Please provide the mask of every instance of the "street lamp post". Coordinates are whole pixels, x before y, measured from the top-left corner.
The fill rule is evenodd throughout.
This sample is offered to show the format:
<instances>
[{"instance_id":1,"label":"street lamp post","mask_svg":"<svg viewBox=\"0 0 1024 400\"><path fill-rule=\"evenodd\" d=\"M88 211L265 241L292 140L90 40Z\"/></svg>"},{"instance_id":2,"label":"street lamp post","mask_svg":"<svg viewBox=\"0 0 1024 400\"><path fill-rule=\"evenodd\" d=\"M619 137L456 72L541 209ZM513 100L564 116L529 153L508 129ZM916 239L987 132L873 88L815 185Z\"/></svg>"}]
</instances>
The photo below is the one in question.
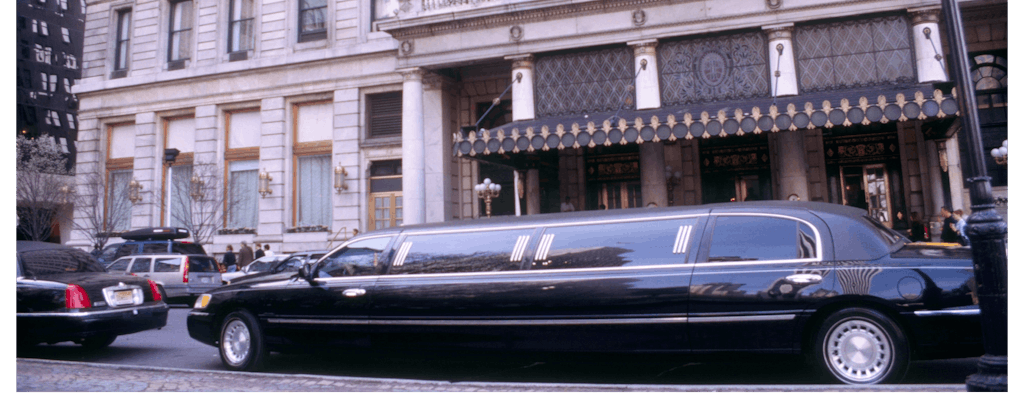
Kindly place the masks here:
<instances>
[{"instance_id":1,"label":"street lamp post","mask_svg":"<svg viewBox=\"0 0 1024 400\"><path fill-rule=\"evenodd\" d=\"M485 178L483 183L476 185L474 188L479 198L484 199L486 206L486 215L489 219L491 215L491 199L500 195L501 186L500 184L492 183L489 178Z\"/></svg>"},{"instance_id":2,"label":"street lamp post","mask_svg":"<svg viewBox=\"0 0 1024 400\"><path fill-rule=\"evenodd\" d=\"M942 6L952 55L951 59L952 77L957 86L957 97L967 150L966 158L968 169L972 213L969 218L965 229L971 244L978 301L980 309L985 352L978 364L979 372L968 377L966 384L968 391L1008 391L1007 365L1008 317L1007 290L1006 223L996 211L990 180L986 171L973 84L969 74L961 14L956 0L942 0Z\"/></svg>"}]
</instances>

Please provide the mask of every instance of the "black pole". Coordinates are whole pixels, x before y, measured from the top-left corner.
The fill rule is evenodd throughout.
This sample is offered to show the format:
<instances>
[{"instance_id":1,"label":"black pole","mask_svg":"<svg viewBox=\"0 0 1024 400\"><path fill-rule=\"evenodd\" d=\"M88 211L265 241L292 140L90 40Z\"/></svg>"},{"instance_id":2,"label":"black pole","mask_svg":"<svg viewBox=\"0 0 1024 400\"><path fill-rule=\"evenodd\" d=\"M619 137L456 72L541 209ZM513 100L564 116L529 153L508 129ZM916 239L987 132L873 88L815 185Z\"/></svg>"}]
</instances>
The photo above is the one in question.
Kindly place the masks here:
<instances>
[{"instance_id":1,"label":"black pole","mask_svg":"<svg viewBox=\"0 0 1024 400\"><path fill-rule=\"evenodd\" d=\"M980 309L985 352L978 364L979 372L968 377L966 383L968 391L1008 391L1007 362L1008 317L1007 290L1006 223L996 211L990 180L986 171L973 84L969 74L961 14L955 0L942 0L942 6L951 52L951 77L956 84L963 136L966 147L967 181L969 185L972 211L965 229L971 244L977 293Z\"/></svg>"}]
</instances>

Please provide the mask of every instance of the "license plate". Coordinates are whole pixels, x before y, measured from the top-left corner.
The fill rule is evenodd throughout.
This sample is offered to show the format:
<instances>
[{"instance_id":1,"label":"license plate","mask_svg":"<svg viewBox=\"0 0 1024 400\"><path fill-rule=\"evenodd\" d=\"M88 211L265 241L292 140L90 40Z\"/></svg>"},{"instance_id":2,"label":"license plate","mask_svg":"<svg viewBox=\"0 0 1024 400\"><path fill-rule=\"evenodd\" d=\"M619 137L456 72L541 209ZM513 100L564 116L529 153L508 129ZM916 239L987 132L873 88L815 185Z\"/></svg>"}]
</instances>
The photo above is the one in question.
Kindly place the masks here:
<instances>
[{"instance_id":1,"label":"license plate","mask_svg":"<svg viewBox=\"0 0 1024 400\"><path fill-rule=\"evenodd\" d=\"M114 292L114 305L132 304L134 301L133 290L120 290Z\"/></svg>"},{"instance_id":2,"label":"license plate","mask_svg":"<svg viewBox=\"0 0 1024 400\"><path fill-rule=\"evenodd\" d=\"M211 282L210 278L206 277L203 277L199 280L203 283L209 283Z\"/></svg>"}]
</instances>

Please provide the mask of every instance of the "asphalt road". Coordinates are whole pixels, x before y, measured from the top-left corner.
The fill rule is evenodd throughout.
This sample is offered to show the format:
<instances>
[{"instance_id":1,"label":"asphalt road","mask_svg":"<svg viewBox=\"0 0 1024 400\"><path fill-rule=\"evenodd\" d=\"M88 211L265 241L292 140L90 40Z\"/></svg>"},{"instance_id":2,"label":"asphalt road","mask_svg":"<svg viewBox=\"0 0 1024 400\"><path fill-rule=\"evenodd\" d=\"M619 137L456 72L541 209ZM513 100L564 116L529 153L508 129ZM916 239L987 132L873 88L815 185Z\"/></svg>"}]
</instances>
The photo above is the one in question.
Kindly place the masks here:
<instances>
[{"instance_id":1,"label":"asphalt road","mask_svg":"<svg viewBox=\"0 0 1024 400\"><path fill-rule=\"evenodd\" d=\"M771 384L800 385L818 383L799 359L771 357L752 359L654 359L642 356L606 358L592 358L554 357L546 359L518 357L477 356L472 354L437 356L411 356L338 352L317 354L270 354L265 372L280 374L296 374L430 380L456 382L505 382L706 385L767 385ZM108 364L165 367L201 370L223 370L217 349L197 342L188 336L185 320L190 309L175 305L171 310L166 328L119 337L108 349L89 351L70 343L37 346L18 350L17 357ZM967 375L976 372L977 358L914 362L903 384L962 384Z\"/></svg>"}]
</instances>

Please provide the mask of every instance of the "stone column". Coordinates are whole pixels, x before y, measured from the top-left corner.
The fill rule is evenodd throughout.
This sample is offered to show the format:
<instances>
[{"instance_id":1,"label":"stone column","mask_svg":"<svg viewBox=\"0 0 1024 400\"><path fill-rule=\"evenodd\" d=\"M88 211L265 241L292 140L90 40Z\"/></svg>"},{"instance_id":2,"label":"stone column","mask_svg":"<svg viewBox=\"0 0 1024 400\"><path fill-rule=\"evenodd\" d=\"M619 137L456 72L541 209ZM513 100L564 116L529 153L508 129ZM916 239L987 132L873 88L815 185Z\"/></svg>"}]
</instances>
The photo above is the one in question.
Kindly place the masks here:
<instances>
[{"instance_id":1,"label":"stone column","mask_svg":"<svg viewBox=\"0 0 1024 400\"><path fill-rule=\"evenodd\" d=\"M660 142L656 143L652 142L645 142L639 146L641 181L641 190L643 202L642 207L646 207L647 203L655 202L659 208L668 206L667 197L667 188L665 172L665 163L664 144Z\"/></svg>"},{"instance_id":2,"label":"stone column","mask_svg":"<svg viewBox=\"0 0 1024 400\"><path fill-rule=\"evenodd\" d=\"M767 26L762 28L768 33L769 46L770 80L770 92L778 96L789 96L798 94L798 88L796 74L794 50L792 39L793 23Z\"/></svg>"},{"instance_id":3,"label":"stone column","mask_svg":"<svg viewBox=\"0 0 1024 400\"><path fill-rule=\"evenodd\" d=\"M424 76L422 83L423 89L423 146L425 213L425 222L441 222L451 218L451 164L452 134L455 130L451 125L450 108L450 98L445 91L446 81L439 75L429 74Z\"/></svg>"},{"instance_id":4,"label":"stone column","mask_svg":"<svg viewBox=\"0 0 1024 400\"><path fill-rule=\"evenodd\" d=\"M782 131L777 133L779 172L778 180L780 193L776 194L776 199L787 200L791 194L795 194L803 201L810 200L808 189L808 166L805 159L805 153L803 135L802 131Z\"/></svg>"},{"instance_id":5,"label":"stone column","mask_svg":"<svg viewBox=\"0 0 1024 400\"><path fill-rule=\"evenodd\" d=\"M928 186L931 189L929 195L932 199L932 208L927 210L927 214L921 217L929 222L930 241L938 241L940 232L942 219L940 209L944 204L944 194L941 176L944 172L944 168L941 164L939 156L940 150L936 141L928 140L925 143L925 150L927 154L927 160L929 172L928 174L930 182Z\"/></svg>"},{"instance_id":6,"label":"stone column","mask_svg":"<svg viewBox=\"0 0 1024 400\"><path fill-rule=\"evenodd\" d=\"M135 127L136 133L133 172L133 178L143 185L140 193L143 199L132 206L131 229L159 226L160 206L161 198L160 194L162 157L162 146L157 147L157 116L152 112L135 114Z\"/></svg>"},{"instance_id":7,"label":"stone column","mask_svg":"<svg viewBox=\"0 0 1024 400\"><path fill-rule=\"evenodd\" d=\"M528 169L526 175L525 189L526 205L526 215L540 214L540 186L539 169ZM582 210L581 206L578 210Z\"/></svg>"},{"instance_id":8,"label":"stone column","mask_svg":"<svg viewBox=\"0 0 1024 400\"><path fill-rule=\"evenodd\" d=\"M425 208L424 156L423 85L424 70L417 67L398 70L403 76L402 151L403 218L403 225L421 224L425 222Z\"/></svg>"},{"instance_id":9,"label":"stone column","mask_svg":"<svg viewBox=\"0 0 1024 400\"><path fill-rule=\"evenodd\" d=\"M908 9L910 13L914 38L915 55L918 79L920 83L947 81L948 77L944 68L945 62L941 57L942 44L938 26L940 7L924 7ZM937 54L940 58L936 58Z\"/></svg>"},{"instance_id":10,"label":"stone column","mask_svg":"<svg viewBox=\"0 0 1024 400\"><path fill-rule=\"evenodd\" d=\"M634 69L632 73L636 75L635 82L635 89L637 110L661 108L660 88L656 51L658 41L653 39L626 43L634 49Z\"/></svg>"},{"instance_id":11,"label":"stone column","mask_svg":"<svg viewBox=\"0 0 1024 400\"><path fill-rule=\"evenodd\" d=\"M505 57L505 59L512 61L512 109L513 121L530 120L535 119L535 112L533 74L534 59L530 54Z\"/></svg>"},{"instance_id":12,"label":"stone column","mask_svg":"<svg viewBox=\"0 0 1024 400\"><path fill-rule=\"evenodd\" d=\"M291 218L286 218L286 199L291 199L291 177L286 175L286 166L291 165L291 156L285 154L286 134L286 100L282 97L262 99L260 108L261 114L260 151L259 173L265 171L271 176L270 188L273 192L265 197L260 196L258 200L258 220L257 235L253 240L257 242L282 243L285 224L292 224ZM296 207L293 203L289 207Z\"/></svg>"},{"instance_id":13,"label":"stone column","mask_svg":"<svg viewBox=\"0 0 1024 400\"><path fill-rule=\"evenodd\" d=\"M333 168L338 165L342 166L348 174L344 178L348 188L337 194L332 185L332 215L331 238L337 237L337 242L353 235L353 229L360 229L360 217L368 215L360 206L368 200L361 186L365 183L364 171L360 166L359 152L360 106L360 96L357 88L335 90L333 96L333 113L334 117L332 143L333 153L333 158L331 166L333 177ZM337 235L344 228L345 233Z\"/></svg>"},{"instance_id":14,"label":"stone column","mask_svg":"<svg viewBox=\"0 0 1024 400\"><path fill-rule=\"evenodd\" d=\"M951 195L951 211L958 209L963 209L967 206L964 197L963 173L960 161L958 135L954 134L952 138L946 140L944 145L946 154L948 171L949 183Z\"/></svg>"}]
</instances>

